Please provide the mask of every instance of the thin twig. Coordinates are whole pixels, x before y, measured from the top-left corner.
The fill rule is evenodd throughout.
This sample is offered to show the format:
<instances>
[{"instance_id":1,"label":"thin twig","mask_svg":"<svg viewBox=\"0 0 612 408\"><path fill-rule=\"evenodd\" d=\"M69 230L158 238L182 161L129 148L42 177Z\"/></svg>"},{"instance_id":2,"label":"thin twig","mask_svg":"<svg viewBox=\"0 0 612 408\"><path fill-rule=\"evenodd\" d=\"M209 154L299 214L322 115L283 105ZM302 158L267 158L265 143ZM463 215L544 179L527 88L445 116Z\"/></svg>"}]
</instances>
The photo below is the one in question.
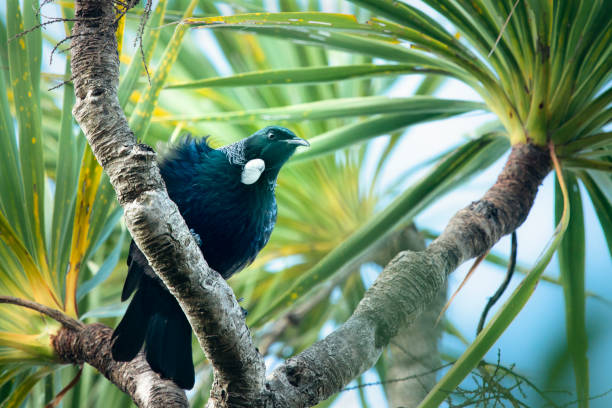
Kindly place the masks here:
<instances>
[{"instance_id":1,"label":"thin twig","mask_svg":"<svg viewBox=\"0 0 612 408\"><path fill-rule=\"evenodd\" d=\"M431 361L424 361L424 355L419 356L415 355L394 340L398 337L397 336L390 342L390 346L392 345L408 356L412 361L417 363L421 365L426 368L432 368L431 364L430 366ZM430 391L430 387L425 385L420 377L415 378L415 379L426 395Z\"/></svg>"},{"instance_id":2,"label":"thin twig","mask_svg":"<svg viewBox=\"0 0 612 408\"><path fill-rule=\"evenodd\" d=\"M496 303L507 288L511 280L514 273L516 263L517 253L517 235L515 230L511 237L511 253L506 275L505 279L497 290L492 297L490 297L482 313L477 329L476 334L478 335L482 330L488 313L492 306Z\"/></svg>"},{"instance_id":3,"label":"thin twig","mask_svg":"<svg viewBox=\"0 0 612 408\"><path fill-rule=\"evenodd\" d=\"M83 370L83 366L81 365L76 375L71 382L67 385L56 395L54 399L45 406L45 408L54 408L58 406L65 394L69 391L76 385L80 378Z\"/></svg>"},{"instance_id":4,"label":"thin twig","mask_svg":"<svg viewBox=\"0 0 612 408\"><path fill-rule=\"evenodd\" d=\"M40 17L42 8L46 5L49 4L53 3L53 0L43 0L40 4L36 11L36 17L38 18Z\"/></svg>"},{"instance_id":5,"label":"thin twig","mask_svg":"<svg viewBox=\"0 0 612 408\"><path fill-rule=\"evenodd\" d=\"M372 386L406 381L421 377L430 374L434 373L450 366L454 364L454 362L450 362L440 366L433 369L409 376L400 378L391 379L384 381L371 382L345 388L340 391L342 392Z\"/></svg>"},{"instance_id":6,"label":"thin twig","mask_svg":"<svg viewBox=\"0 0 612 408\"><path fill-rule=\"evenodd\" d=\"M48 25L53 24L58 22L71 21L75 21L75 19L52 18L48 21L46 21L33 26L12 36L8 41L10 42L15 40L28 34L34 31L45 27Z\"/></svg>"},{"instance_id":7,"label":"thin twig","mask_svg":"<svg viewBox=\"0 0 612 408\"><path fill-rule=\"evenodd\" d=\"M135 46L138 42L138 45L145 72L150 86L151 82L151 78L146 59L143 47L143 38L145 26L149 19L152 8L152 0L146 0L146 3L144 7L144 11L140 21L135 42Z\"/></svg>"},{"instance_id":8,"label":"thin twig","mask_svg":"<svg viewBox=\"0 0 612 408\"><path fill-rule=\"evenodd\" d=\"M439 324L442 317L456 296L466 283L473 273L481 263L485 259L489 252L489 250L482 255L477 258L459 286L455 291L447 302L442 309L438 316L436 320L435 325Z\"/></svg>"},{"instance_id":9,"label":"thin twig","mask_svg":"<svg viewBox=\"0 0 612 408\"><path fill-rule=\"evenodd\" d=\"M602 398L606 396L611 393L612 393L612 388L599 394L592 396L588 396L590 397L586 399L586 401L583 399L577 399L573 401L571 401L562 406L561 408L570 407L580 402L592 401L596 399Z\"/></svg>"},{"instance_id":10,"label":"thin twig","mask_svg":"<svg viewBox=\"0 0 612 408\"><path fill-rule=\"evenodd\" d=\"M71 75L69 79L61 81L60 83L48 89L48 91L51 91L61 87L64 86L64 85L72 82L73 76Z\"/></svg>"},{"instance_id":11,"label":"thin twig","mask_svg":"<svg viewBox=\"0 0 612 408\"><path fill-rule=\"evenodd\" d=\"M508 368L498 363L496 364L489 363L485 361L481 361L480 365L485 367L488 366L495 366L497 370L500 370L523 382L538 393L538 395L554 406L554 402L545 394L554 392L563 393L569 393L568 391L562 390L543 390L536 386L535 383L530 380L526 377L516 372L512 368Z\"/></svg>"},{"instance_id":12,"label":"thin twig","mask_svg":"<svg viewBox=\"0 0 612 408\"><path fill-rule=\"evenodd\" d=\"M520 0L516 0L516 1L511 10L506 20L502 26L500 30L500 32L492 48L487 57L489 57L492 55L501 39L506 28L514 12L514 11L518 4Z\"/></svg>"},{"instance_id":13,"label":"thin twig","mask_svg":"<svg viewBox=\"0 0 612 408\"><path fill-rule=\"evenodd\" d=\"M83 36L87 34L75 34L77 35L72 35L68 36L61 40L55 45L50 54L49 65L52 65L53 61L53 59L52 61L53 56L58 49L60 45L77 37L78 36ZM60 50L60 53L66 51L64 50ZM70 48L69 46L68 51Z\"/></svg>"},{"instance_id":14,"label":"thin twig","mask_svg":"<svg viewBox=\"0 0 612 408\"><path fill-rule=\"evenodd\" d=\"M82 330L85 325L81 321L76 320L60 311L38 303L24 299L8 296L0 295L0 303L5 303L25 307L34 310L46 315L59 322L66 327L76 331Z\"/></svg>"}]
</instances>

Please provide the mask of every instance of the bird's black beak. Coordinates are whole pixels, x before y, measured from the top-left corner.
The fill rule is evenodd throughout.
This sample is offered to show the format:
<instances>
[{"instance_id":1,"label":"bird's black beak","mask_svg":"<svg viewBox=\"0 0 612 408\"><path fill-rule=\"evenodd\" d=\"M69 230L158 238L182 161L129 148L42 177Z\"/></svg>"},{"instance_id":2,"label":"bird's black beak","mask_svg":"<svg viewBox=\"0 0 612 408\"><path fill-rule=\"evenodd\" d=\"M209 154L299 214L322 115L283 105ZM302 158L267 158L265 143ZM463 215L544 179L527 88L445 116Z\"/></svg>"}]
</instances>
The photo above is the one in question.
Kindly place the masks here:
<instances>
[{"instance_id":1,"label":"bird's black beak","mask_svg":"<svg viewBox=\"0 0 612 408\"><path fill-rule=\"evenodd\" d=\"M310 144L307 140L300 138L296 136L295 138L289 139L282 140L288 144L292 144L293 145L309 147L311 145Z\"/></svg>"}]
</instances>

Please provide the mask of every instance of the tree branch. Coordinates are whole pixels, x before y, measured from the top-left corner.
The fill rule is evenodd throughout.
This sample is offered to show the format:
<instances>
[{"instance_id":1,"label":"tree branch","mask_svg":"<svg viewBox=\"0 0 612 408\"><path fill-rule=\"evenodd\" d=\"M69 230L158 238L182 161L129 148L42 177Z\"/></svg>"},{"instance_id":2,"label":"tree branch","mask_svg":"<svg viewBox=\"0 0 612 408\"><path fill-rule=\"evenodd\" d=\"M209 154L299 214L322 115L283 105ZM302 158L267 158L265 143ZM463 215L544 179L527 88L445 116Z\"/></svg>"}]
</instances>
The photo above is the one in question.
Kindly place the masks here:
<instances>
[{"instance_id":1,"label":"tree branch","mask_svg":"<svg viewBox=\"0 0 612 408\"><path fill-rule=\"evenodd\" d=\"M63 313L62 311L48 307L39 303L15 297L2 295L0 298L0 303L12 304L28 308L39 312L46 315L59 322L66 327L73 330L81 330L85 325L81 322Z\"/></svg>"},{"instance_id":2,"label":"tree branch","mask_svg":"<svg viewBox=\"0 0 612 408\"><path fill-rule=\"evenodd\" d=\"M78 364L86 362L96 368L123 391L130 395L136 404L141 407L187 407L188 403L184 392L171 381L161 379L148 365L142 353L129 363L121 363L112 361L110 350L110 338L113 330L100 324L88 325L76 320L60 311L32 301L8 296L0 296L0 303L11 304L28 308L46 315L59 322L64 326L52 339L52 344L60 360L65 363Z\"/></svg>"},{"instance_id":3,"label":"tree branch","mask_svg":"<svg viewBox=\"0 0 612 408\"><path fill-rule=\"evenodd\" d=\"M355 377L375 364L383 348L403 325L411 324L426 306L431 302L446 280L446 276L466 260L482 255L502 237L518 228L526 218L541 182L550 170L550 159L546 150L532 145L518 145L513 148L505 167L494 186L489 189L482 199L474 202L453 216L445 230L426 250L418 252L406 251L401 253L390 262L366 294L349 320L334 332L298 355L289 359L272 373L266 384L271 394L263 396L258 406L293 407L311 406L339 391Z\"/></svg>"},{"instance_id":4,"label":"tree branch","mask_svg":"<svg viewBox=\"0 0 612 408\"><path fill-rule=\"evenodd\" d=\"M112 359L111 350L111 336L113 330L99 323L86 325L79 331L63 328L51 339L55 350L63 363L79 364L88 363L96 369L120 389L129 395L138 406L143 408L154 407L181 408L189 407L184 391L169 380L161 379L149 366L142 351L138 354L136 358L129 362L117 362Z\"/></svg>"},{"instance_id":5,"label":"tree branch","mask_svg":"<svg viewBox=\"0 0 612 408\"><path fill-rule=\"evenodd\" d=\"M273 322L270 328L266 328L266 332L259 339L258 347L262 355L266 356L271 345L279 339L287 328L299 325L302 319L321 302L329 297L334 288L346 281L350 276L358 271L360 266L369 262L373 262L383 267L400 251L408 249L415 250L424 249L424 240L413 224L411 224L394 231L381 239L353 260L346 264L318 288L317 292L295 305Z\"/></svg>"},{"instance_id":6,"label":"tree branch","mask_svg":"<svg viewBox=\"0 0 612 408\"><path fill-rule=\"evenodd\" d=\"M170 291L178 300L207 356L214 366L216 398L226 399L230 395L258 395L262 388L265 370L263 360L253 345L240 308L231 289L218 273L209 268L202 256L176 206L169 198L155 161L155 152L147 146L137 144L120 107L117 96L119 64L115 34L116 22L113 1L97 0L76 0L71 65L76 98L73 114L84 133L97 159L108 175L124 211L125 222L134 240Z\"/></svg>"}]
</instances>

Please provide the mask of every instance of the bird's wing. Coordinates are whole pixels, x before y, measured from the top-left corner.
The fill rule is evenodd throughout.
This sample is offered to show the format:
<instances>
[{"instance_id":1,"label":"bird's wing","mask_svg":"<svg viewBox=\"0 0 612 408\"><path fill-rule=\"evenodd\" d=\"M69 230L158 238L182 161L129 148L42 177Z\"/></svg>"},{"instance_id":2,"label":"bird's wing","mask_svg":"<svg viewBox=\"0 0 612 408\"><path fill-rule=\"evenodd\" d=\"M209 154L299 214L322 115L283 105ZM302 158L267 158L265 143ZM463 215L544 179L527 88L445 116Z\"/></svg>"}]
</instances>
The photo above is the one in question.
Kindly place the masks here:
<instances>
[{"instance_id":1,"label":"bird's wing","mask_svg":"<svg viewBox=\"0 0 612 408\"><path fill-rule=\"evenodd\" d=\"M262 232L258 240L257 244L259 247L257 252L261 251L268 242L275 225L277 216L277 205L275 200L273 200L272 204L268 210L265 213L263 220L263 225Z\"/></svg>"},{"instance_id":2,"label":"bird's wing","mask_svg":"<svg viewBox=\"0 0 612 408\"><path fill-rule=\"evenodd\" d=\"M128 272L121 295L121 301L127 300L137 287L144 272L144 268L149 266L146 259L133 240L131 242L127 260Z\"/></svg>"}]
</instances>

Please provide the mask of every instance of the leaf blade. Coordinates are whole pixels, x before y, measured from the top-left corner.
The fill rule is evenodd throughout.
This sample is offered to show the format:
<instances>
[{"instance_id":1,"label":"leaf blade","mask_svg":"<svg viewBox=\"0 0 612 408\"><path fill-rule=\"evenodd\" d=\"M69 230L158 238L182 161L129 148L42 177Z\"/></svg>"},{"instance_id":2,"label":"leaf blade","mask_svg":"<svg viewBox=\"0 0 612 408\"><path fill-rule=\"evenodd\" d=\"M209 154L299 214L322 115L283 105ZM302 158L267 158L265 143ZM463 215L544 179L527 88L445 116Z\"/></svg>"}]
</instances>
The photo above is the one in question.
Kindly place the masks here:
<instances>
[{"instance_id":1,"label":"leaf blade","mask_svg":"<svg viewBox=\"0 0 612 408\"><path fill-rule=\"evenodd\" d=\"M65 278L65 303L64 308L66 313L71 316L76 318L78 314L76 295L78 279L86 251L90 244L90 221L95 198L100 184L100 180L102 173L102 168L98 163L89 145L87 145L84 154L79 174L79 178L77 186L77 196L69 261L69 268Z\"/></svg>"},{"instance_id":2,"label":"leaf blade","mask_svg":"<svg viewBox=\"0 0 612 408\"><path fill-rule=\"evenodd\" d=\"M588 341L585 316L586 310L585 281L585 229L582 203L579 186L576 177L573 173L567 171L563 173L569 193L570 217L567 229L560 243L558 251L559 266L565 302L566 333L568 344L568 350L572 360L575 377L578 403L581 408L588 406L589 394L589 367L587 355ZM564 206L562 193L556 183L555 194L555 209L554 216L556 224L560 222Z\"/></svg>"},{"instance_id":3,"label":"leaf blade","mask_svg":"<svg viewBox=\"0 0 612 408\"><path fill-rule=\"evenodd\" d=\"M194 89L208 87L225 87L303 84L327 82L373 76L395 75L411 73L425 73L438 68L419 64L405 64L364 64L316 67L310 66L299 68L266 70L242 73L225 77L209 78L187 82L167 85L164 89Z\"/></svg>"},{"instance_id":4,"label":"leaf blade","mask_svg":"<svg viewBox=\"0 0 612 408\"><path fill-rule=\"evenodd\" d=\"M155 118L153 122L216 121L251 122L256 119L267 121L286 121L319 120L342 117L397 113L403 112L407 115L417 115L423 113L444 113L465 112L469 110L475 110L486 109L486 105L478 102L443 99L425 96L421 96L402 98L393 98L385 96L343 98L272 108L230 112L225 112L191 115L175 115Z\"/></svg>"},{"instance_id":5,"label":"leaf blade","mask_svg":"<svg viewBox=\"0 0 612 408\"><path fill-rule=\"evenodd\" d=\"M19 154L23 181L26 213L30 216L26 217L27 225L23 227L24 243L34 258L38 262L46 269L44 234L44 206L43 202L45 185L43 165L43 156L41 134L41 119L39 99L33 98L34 94L33 80L26 41L22 36L8 43L8 49L10 76L17 118L19 138ZM7 18L7 31L10 38L19 34L23 29L23 20L19 7L19 2L11 2L7 3L7 14L15 18Z\"/></svg>"},{"instance_id":6,"label":"leaf blade","mask_svg":"<svg viewBox=\"0 0 612 408\"><path fill-rule=\"evenodd\" d=\"M599 186L596 180L587 172L582 171L578 173L583 184L586 188L597 215L605 237L610 254L612 257L612 204L605 194L603 189Z\"/></svg>"}]
</instances>

